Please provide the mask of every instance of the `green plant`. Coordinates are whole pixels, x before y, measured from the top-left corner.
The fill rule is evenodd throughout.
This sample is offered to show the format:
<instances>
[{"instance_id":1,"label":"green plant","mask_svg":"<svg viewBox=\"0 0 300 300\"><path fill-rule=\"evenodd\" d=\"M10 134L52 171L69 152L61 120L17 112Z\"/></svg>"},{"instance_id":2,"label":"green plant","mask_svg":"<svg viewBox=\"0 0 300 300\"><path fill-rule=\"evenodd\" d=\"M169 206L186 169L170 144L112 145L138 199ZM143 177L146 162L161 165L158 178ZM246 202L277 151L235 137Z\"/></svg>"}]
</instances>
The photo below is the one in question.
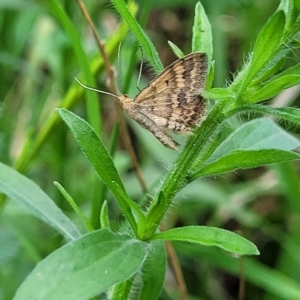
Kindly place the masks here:
<instances>
[{"instance_id":1,"label":"green plant","mask_svg":"<svg viewBox=\"0 0 300 300\"><path fill-rule=\"evenodd\" d=\"M269 119L259 118L243 124L225 139L221 141L221 133L228 119L235 115L246 112L271 114L294 123L300 123L300 110L295 108L273 108L259 103L276 95L284 89L300 83L299 64L280 72L286 56L299 41L300 16L295 9L292 0L282 1L278 9L270 18L259 34L248 60L231 84L226 88L211 88L214 71L214 63L212 59L212 37L210 25L201 4L196 4L192 44L192 52L206 52L209 59L210 70L206 90L203 94L206 99L214 100L206 118L181 149L175 162L171 167L147 209L143 209L130 198L120 177L110 154L93 129L97 127L97 120L91 118L92 128L87 122L64 108L57 109L58 113L70 129L83 152L94 168L104 184L112 193L125 217L124 229L117 233L110 230L109 219L107 213L107 202L103 203L100 216L101 229L93 230L93 224L86 219L71 197L62 186L56 183L58 188L81 217L89 233L82 235L77 227L32 181L1 163L0 182L0 190L33 214L47 223L63 235L69 242L42 260L27 278L17 292L15 299L86 299L107 291L111 299L127 299L133 290L138 299L158 299L162 288L165 274L166 256L163 241L181 241L207 246L215 246L239 256L259 254L256 246L242 237L229 231L213 227L189 226L159 232L159 226L173 202L175 197L185 186L200 178L217 175L240 168L252 168L278 162L285 162L299 159L299 154L293 151L299 146L299 141L287 133ZM134 34L151 66L159 73L163 70L162 64L152 43L132 15L123 1L113 0L113 4ZM82 60L82 67L89 84L93 84L93 77L89 72L87 61ZM182 56L182 52L176 45L170 44L177 56ZM65 15L52 3L63 20ZM90 106L90 115L96 109ZM73 27L65 21L66 27Z\"/></svg>"}]
</instances>

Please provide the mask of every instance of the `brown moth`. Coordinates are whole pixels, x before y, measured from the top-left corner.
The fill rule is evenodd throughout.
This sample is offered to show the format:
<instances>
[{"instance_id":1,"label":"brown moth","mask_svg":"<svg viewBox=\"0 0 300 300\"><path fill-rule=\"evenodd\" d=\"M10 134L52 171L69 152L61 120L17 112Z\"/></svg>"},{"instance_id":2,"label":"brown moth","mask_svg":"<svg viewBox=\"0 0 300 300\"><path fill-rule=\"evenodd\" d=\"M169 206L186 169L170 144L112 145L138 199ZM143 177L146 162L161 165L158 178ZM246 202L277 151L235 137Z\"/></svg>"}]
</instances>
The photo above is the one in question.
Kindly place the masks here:
<instances>
[{"instance_id":1,"label":"brown moth","mask_svg":"<svg viewBox=\"0 0 300 300\"><path fill-rule=\"evenodd\" d=\"M203 53L196 52L179 59L171 64L142 90L133 100L126 95L117 96L111 95L116 97L127 114L141 125L152 133L162 144L171 149L176 150L179 146L177 142L167 133L166 129L172 130L181 134L187 134L191 133L193 128L198 125L205 115L206 107L204 98L200 94L203 90L205 85L207 74L207 56Z\"/></svg>"}]
</instances>

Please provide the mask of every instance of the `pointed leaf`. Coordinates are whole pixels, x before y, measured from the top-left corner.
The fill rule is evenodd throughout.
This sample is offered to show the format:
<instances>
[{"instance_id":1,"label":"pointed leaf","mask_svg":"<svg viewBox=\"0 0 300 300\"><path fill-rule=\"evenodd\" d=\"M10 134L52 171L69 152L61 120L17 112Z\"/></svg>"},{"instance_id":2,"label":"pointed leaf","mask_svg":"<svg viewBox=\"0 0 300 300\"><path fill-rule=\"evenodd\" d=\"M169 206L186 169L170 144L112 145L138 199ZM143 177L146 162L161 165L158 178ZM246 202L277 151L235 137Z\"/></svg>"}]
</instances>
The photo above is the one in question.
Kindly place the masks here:
<instances>
[{"instance_id":1,"label":"pointed leaf","mask_svg":"<svg viewBox=\"0 0 300 300\"><path fill-rule=\"evenodd\" d=\"M250 105L243 105L231 111L230 110L230 115L238 114L238 113L250 111L255 112L263 113L273 115L281 118L295 123L300 124L300 109L298 108L290 107L276 108L272 108L268 106L262 105L257 105L254 104Z\"/></svg>"},{"instance_id":2,"label":"pointed leaf","mask_svg":"<svg viewBox=\"0 0 300 300\"><path fill-rule=\"evenodd\" d=\"M108 214L108 208L107 201L105 200L102 205L101 207L100 214L100 224L101 228L106 228L110 229L111 228L110 223L109 217Z\"/></svg>"},{"instance_id":3,"label":"pointed leaf","mask_svg":"<svg viewBox=\"0 0 300 300\"><path fill-rule=\"evenodd\" d=\"M286 56L288 55L289 51L289 49L283 48L285 49L280 49L271 60L268 61L268 62L255 77L250 84L250 88L256 85L260 85L262 83L266 81L275 74L282 70L286 60ZM243 96L246 100L248 98L243 95Z\"/></svg>"},{"instance_id":4,"label":"pointed leaf","mask_svg":"<svg viewBox=\"0 0 300 300\"><path fill-rule=\"evenodd\" d=\"M81 300L88 299L106 290L111 286L117 283L125 280L134 275L143 263L146 255L146 245L126 235L115 234L106 229L101 229L88 234L77 240L69 243L54 252L40 262L22 284L15 295L14 300L51 300L62 299L66 300L81 299Z\"/></svg>"},{"instance_id":5,"label":"pointed leaf","mask_svg":"<svg viewBox=\"0 0 300 300\"><path fill-rule=\"evenodd\" d=\"M120 15L121 15L122 19L126 21L131 30L134 34L138 42L140 43L147 58L157 73L159 73L163 71L163 66L156 50L152 42L134 17L131 13L126 4L125 1L113 0L111 0L112 3Z\"/></svg>"},{"instance_id":6,"label":"pointed leaf","mask_svg":"<svg viewBox=\"0 0 300 300\"><path fill-rule=\"evenodd\" d=\"M289 151L300 147L300 142L281 128L271 120L264 118L255 119L241 126L227 137L219 146L205 164L195 164L193 168L195 170L193 175L191 175L191 179L207 176L215 175L241 168L253 168L268 164L299 159L299 154Z\"/></svg>"},{"instance_id":7,"label":"pointed leaf","mask_svg":"<svg viewBox=\"0 0 300 300\"><path fill-rule=\"evenodd\" d=\"M57 182L54 182L54 184L65 198L76 213L81 219L85 226L88 231L93 231L94 229L92 225L88 219L85 215L81 210L75 201L71 196L64 188L62 185Z\"/></svg>"},{"instance_id":8,"label":"pointed leaf","mask_svg":"<svg viewBox=\"0 0 300 300\"><path fill-rule=\"evenodd\" d=\"M286 151L279 150L275 149L264 149L266 150L235 151L217 160L210 164L206 165L197 172L190 177L194 179L205 176L210 176L220 174L226 172L232 171L238 169L246 169L259 167L263 165L268 165L268 164L284 162L293 160L300 159L300 155L297 153Z\"/></svg>"},{"instance_id":9,"label":"pointed leaf","mask_svg":"<svg viewBox=\"0 0 300 300\"><path fill-rule=\"evenodd\" d=\"M249 88L245 93L243 97L245 98L247 103L253 103L269 99L275 96L285 89L300 84L300 64L297 65L292 67L288 69L276 76L275 76L267 82L255 87Z\"/></svg>"},{"instance_id":10,"label":"pointed leaf","mask_svg":"<svg viewBox=\"0 0 300 300\"><path fill-rule=\"evenodd\" d=\"M281 41L283 37L284 28L285 24L285 15L282 10L278 10L274 15L272 15L268 21L259 34L255 43L252 56L247 65L238 75L234 81L230 88L234 91L238 90L238 94L241 95L247 88L256 75L265 76L260 72L264 67L274 56L278 52L281 45Z\"/></svg>"},{"instance_id":11,"label":"pointed leaf","mask_svg":"<svg viewBox=\"0 0 300 300\"><path fill-rule=\"evenodd\" d=\"M184 56L184 54L180 48L176 45L170 41L168 41L168 43L175 55L179 58L185 57Z\"/></svg>"},{"instance_id":12,"label":"pointed leaf","mask_svg":"<svg viewBox=\"0 0 300 300\"><path fill-rule=\"evenodd\" d=\"M285 13L286 17L285 32L285 34L289 34L294 28L297 15L298 15L294 7L294 0L282 0L279 5L278 10L282 9Z\"/></svg>"},{"instance_id":13,"label":"pointed leaf","mask_svg":"<svg viewBox=\"0 0 300 300\"><path fill-rule=\"evenodd\" d=\"M78 116L71 112L65 109L60 109L57 110L61 117L70 129L82 150L88 159L95 168L102 180L106 184L111 188L113 188L111 181L115 181L123 190L125 190L114 164L110 155L91 126L84 120Z\"/></svg>"},{"instance_id":14,"label":"pointed leaf","mask_svg":"<svg viewBox=\"0 0 300 300\"><path fill-rule=\"evenodd\" d=\"M242 237L232 232L222 229L213 227L199 226L185 226L187 227L176 228L166 231L154 234L152 238L154 240L161 240L178 241L189 242L198 244L206 246L215 246L227 251L241 255L258 255L259 253L258 249L254 244Z\"/></svg>"},{"instance_id":15,"label":"pointed leaf","mask_svg":"<svg viewBox=\"0 0 300 300\"><path fill-rule=\"evenodd\" d=\"M193 28L192 51L195 52L202 52L207 54L208 60L208 64L210 70L213 52L212 41L212 35L211 26L207 16L201 2L198 2L195 7L195 15Z\"/></svg>"},{"instance_id":16,"label":"pointed leaf","mask_svg":"<svg viewBox=\"0 0 300 300\"><path fill-rule=\"evenodd\" d=\"M73 240L80 237L82 235L74 224L56 205L52 199L47 195L32 181L12 168L1 163L0 164L0 191L16 202L28 212L40 219L61 233L67 240Z\"/></svg>"},{"instance_id":17,"label":"pointed leaf","mask_svg":"<svg viewBox=\"0 0 300 300\"><path fill-rule=\"evenodd\" d=\"M227 137L216 150L207 162L210 163L234 151L241 150L254 150L273 149L284 150L288 151L293 150L300 146L300 142L295 138L269 119L265 118L259 118L246 123L241 126Z\"/></svg>"},{"instance_id":18,"label":"pointed leaf","mask_svg":"<svg viewBox=\"0 0 300 300\"><path fill-rule=\"evenodd\" d=\"M134 230L136 229L136 224L133 216L131 210L132 207L136 207L136 204L128 197L122 182L120 178L110 155L91 126L87 122L66 109L57 109L58 112L66 124L67 124L85 155L97 172L100 177L107 187L111 190L119 204L126 218ZM120 197L120 193L118 187L120 188L128 201L124 201L124 197ZM132 202L132 206L130 206L130 202Z\"/></svg>"},{"instance_id":19,"label":"pointed leaf","mask_svg":"<svg viewBox=\"0 0 300 300\"><path fill-rule=\"evenodd\" d=\"M212 88L211 90L205 91L201 94L204 98L217 101L224 100L230 101L235 100L236 96L234 92L233 93L230 89L224 88Z\"/></svg>"},{"instance_id":20,"label":"pointed leaf","mask_svg":"<svg viewBox=\"0 0 300 300\"><path fill-rule=\"evenodd\" d=\"M277 49L280 47L284 29L285 23L285 15L283 11L279 10L272 16L270 18L259 34L255 43L253 51L251 72L255 73L262 68L263 65L267 63L269 59L273 56Z\"/></svg>"}]
</instances>

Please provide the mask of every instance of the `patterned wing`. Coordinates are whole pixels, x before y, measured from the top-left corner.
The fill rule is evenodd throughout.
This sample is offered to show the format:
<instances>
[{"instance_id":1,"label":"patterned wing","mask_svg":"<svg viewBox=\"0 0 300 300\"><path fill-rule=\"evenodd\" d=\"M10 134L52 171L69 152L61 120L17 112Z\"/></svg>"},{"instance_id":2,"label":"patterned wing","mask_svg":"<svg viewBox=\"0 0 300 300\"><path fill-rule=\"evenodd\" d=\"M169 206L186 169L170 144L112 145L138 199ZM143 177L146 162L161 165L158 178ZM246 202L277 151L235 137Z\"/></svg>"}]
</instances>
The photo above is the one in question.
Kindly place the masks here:
<instances>
[{"instance_id":1,"label":"patterned wing","mask_svg":"<svg viewBox=\"0 0 300 300\"><path fill-rule=\"evenodd\" d=\"M207 75L207 56L203 53L193 53L175 61L170 65L134 98L133 104L134 108L152 120L160 126L183 133L189 133L192 127L198 124L205 114L205 100L199 95L204 87Z\"/></svg>"}]
</instances>

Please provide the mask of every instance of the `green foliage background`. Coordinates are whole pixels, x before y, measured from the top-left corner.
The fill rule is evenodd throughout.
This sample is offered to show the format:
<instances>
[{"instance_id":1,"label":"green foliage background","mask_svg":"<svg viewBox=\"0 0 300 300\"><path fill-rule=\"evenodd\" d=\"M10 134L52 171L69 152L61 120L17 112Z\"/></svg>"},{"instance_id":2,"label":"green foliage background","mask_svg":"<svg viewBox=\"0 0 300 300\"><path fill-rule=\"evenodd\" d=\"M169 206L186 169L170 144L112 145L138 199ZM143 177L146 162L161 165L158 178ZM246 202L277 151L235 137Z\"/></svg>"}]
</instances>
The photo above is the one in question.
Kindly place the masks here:
<instances>
[{"instance_id":1,"label":"green foliage background","mask_svg":"<svg viewBox=\"0 0 300 300\"><path fill-rule=\"evenodd\" d=\"M112 151L115 165L131 199L138 201L144 198L144 205L148 207L151 197L145 196L135 176L130 159L122 144L113 138L118 135L113 98L101 97L100 102L97 94L84 91L74 80L75 75L89 85L105 90L105 75L103 71L103 63L89 29L77 6L75 1L0 1L0 63L1 67L0 94L1 107L0 132L0 161L12 166L38 184L75 223L84 232L84 225L52 182L58 181L71 195L88 218L92 228L99 228L99 214L102 203L107 200L111 227L118 231L124 219L112 194L101 183L56 111L57 106L67 108L89 121L108 149L117 149ZM188 225L205 225L223 228L237 232L257 245L261 254L258 258L244 258L242 262L222 253L217 249L180 243L173 244L178 254L191 299L237 299L240 268L246 281L245 299L300 299L299 249L300 241L300 191L298 162L271 165L251 170L239 170L194 182L179 193L163 223L166 229ZM12 299L16 290L38 262L65 243L57 232L10 200L3 197L1 201L0 234L0 300ZM258 33L278 6L279 2L271 0L259 1L213 1L201 1L205 9L212 27L215 68L213 87L223 88L247 59L246 55L252 48ZM185 53L191 53L192 30L196 0L138 1L138 19L153 42L165 67L176 58L168 44L169 39ZM106 40L107 49L111 62L117 67L117 49L122 40L121 65L117 68L121 78L122 92L133 96L137 94L138 63L143 59L139 47L125 24L119 25L119 17L108 1L87 1L86 5L101 37ZM164 148L146 131L128 119L134 144L150 194L154 194L160 182L175 161L177 153ZM172 283L173 277L166 284L160 299L179 299L177 286ZM299 89L294 89L287 95L281 92L280 99L288 106L299 106ZM240 117L230 120L220 138L223 139L243 123ZM141 86L145 84L162 66L156 65L144 68ZM287 56L283 69L296 65L299 55L296 49L293 55ZM299 133L299 126L282 123L290 131ZM72 23L68 23L59 7L63 6ZM300 8L299 2L295 1L296 7Z\"/></svg>"}]
</instances>

